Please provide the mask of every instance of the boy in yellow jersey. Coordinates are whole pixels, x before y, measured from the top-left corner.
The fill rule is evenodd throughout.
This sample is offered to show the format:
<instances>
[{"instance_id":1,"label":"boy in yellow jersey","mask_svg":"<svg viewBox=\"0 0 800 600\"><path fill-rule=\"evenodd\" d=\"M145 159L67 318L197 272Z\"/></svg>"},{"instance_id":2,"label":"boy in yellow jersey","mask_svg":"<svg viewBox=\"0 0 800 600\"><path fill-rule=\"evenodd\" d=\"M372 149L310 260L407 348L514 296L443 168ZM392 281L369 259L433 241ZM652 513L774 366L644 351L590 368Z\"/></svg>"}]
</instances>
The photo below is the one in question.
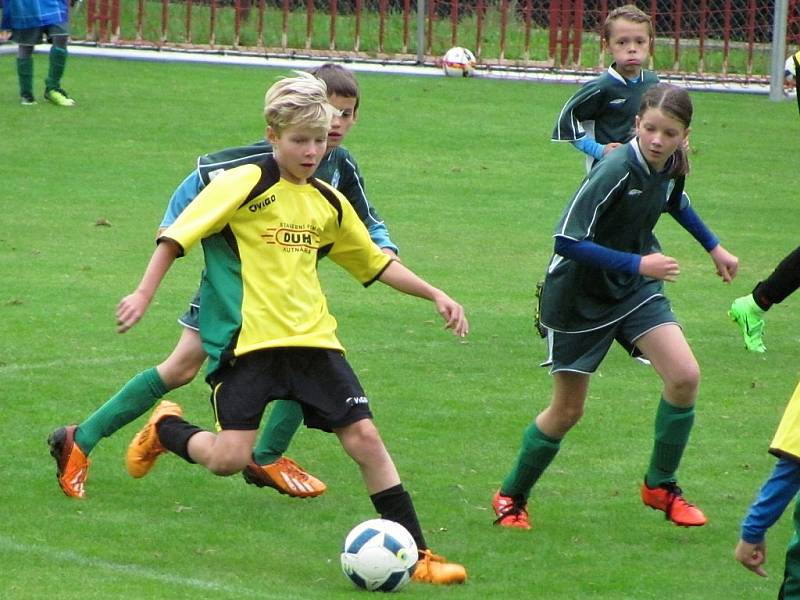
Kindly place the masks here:
<instances>
[{"instance_id":1,"label":"boy in yellow jersey","mask_svg":"<svg viewBox=\"0 0 800 600\"><path fill-rule=\"evenodd\" d=\"M346 269L365 286L379 280L400 291L432 301L450 329L459 337L468 334L468 324L462 306L377 248L350 203L332 187L312 177L324 154L333 109L328 102L325 84L307 73L276 82L265 95L267 135L274 154L260 163L233 168L215 178L162 234L136 294L124 298L118 309L118 325L124 330L138 322L171 264L188 249L202 240L206 269L201 289L200 334L209 359L208 376L218 433L207 432L183 419L179 405L164 400L129 446L126 465L133 478L146 476L160 454L170 451L221 476L238 473L250 463L252 448L266 404L279 397L300 402L307 426L335 432L345 450L359 466L375 509L383 518L399 522L410 531L421 553L412 579L439 584L462 583L466 578L465 568L433 554L427 546L411 500L371 418L368 398L345 358L317 274L317 261L323 254Z\"/></svg>"}]
</instances>

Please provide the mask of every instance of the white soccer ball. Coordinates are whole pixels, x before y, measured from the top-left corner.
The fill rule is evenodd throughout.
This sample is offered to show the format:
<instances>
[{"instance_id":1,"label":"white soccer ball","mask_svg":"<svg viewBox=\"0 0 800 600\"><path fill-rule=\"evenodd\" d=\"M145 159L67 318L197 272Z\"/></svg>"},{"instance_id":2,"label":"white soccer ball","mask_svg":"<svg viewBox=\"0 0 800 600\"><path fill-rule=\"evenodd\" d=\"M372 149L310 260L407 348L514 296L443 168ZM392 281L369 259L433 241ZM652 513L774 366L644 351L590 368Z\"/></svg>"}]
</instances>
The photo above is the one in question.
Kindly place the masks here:
<instances>
[{"instance_id":1,"label":"white soccer ball","mask_svg":"<svg viewBox=\"0 0 800 600\"><path fill-rule=\"evenodd\" d=\"M418 550L412 535L399 523L383 519L373 519L361 523L352 529L346 537L341 558L342 571L357 587L372 591L380 591L387 592L398 591L407 585L414 570L418 557Z\"/></svg>"},{"instance_id":2,"label":"white soccer ball","mask_svg":"<svg viewBox=\"0 0 800 600\"><path fill-rule=\"evenodd\" d=\"M455 77L468 77L473 75L476 63L476 58L470 50L462 47L453 47L446 52L442 60L442 65L445 75Z\"/></svg>"}]
</instances>

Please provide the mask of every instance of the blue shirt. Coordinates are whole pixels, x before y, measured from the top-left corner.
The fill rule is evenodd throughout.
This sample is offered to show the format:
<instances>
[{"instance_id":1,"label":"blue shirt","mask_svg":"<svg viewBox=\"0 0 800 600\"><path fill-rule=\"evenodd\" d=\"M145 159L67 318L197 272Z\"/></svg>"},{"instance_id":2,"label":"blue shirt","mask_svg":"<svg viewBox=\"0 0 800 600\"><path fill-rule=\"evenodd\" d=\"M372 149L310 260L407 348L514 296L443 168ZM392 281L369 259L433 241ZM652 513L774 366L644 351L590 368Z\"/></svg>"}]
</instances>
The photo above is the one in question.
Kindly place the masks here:
<instances>
[{"instance_id":1,"label":"blue shirt","mask_svg":"<svg viewBox=\"0 0 800 600\"><path fill-rule=\"evenodd\" d=\"M27 29L67 23L69 19L67 0L3 0L3 14L0 28L14 30Z\"/></svg>"},{"instance_id":2,"label":"blue shirt","mask_svg":"<svg viewBox=\"0 0 800 600\"><path fill-rule=\"evenodd\" d=\"M800 489L800 464L786 458L780 458L777 462L770 477L763 485L756 500L751 506L742 524L741 538L746 542L754 544L762 542L768 529L778 520L790 502Z\"/></svg>"}]
</instances>

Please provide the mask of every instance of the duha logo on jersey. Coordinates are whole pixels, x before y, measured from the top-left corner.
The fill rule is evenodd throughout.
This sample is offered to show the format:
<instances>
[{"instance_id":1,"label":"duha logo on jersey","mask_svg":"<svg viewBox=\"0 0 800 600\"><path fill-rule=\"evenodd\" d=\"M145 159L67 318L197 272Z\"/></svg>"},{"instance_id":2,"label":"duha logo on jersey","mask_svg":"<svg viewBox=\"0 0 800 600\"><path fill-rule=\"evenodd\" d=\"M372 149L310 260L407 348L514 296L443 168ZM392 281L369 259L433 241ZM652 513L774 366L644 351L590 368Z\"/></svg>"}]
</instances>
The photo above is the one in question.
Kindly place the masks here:
<instances>
[{"instance_id":1,"label":"duha logo on jersey","mask_svg":"<svg viewBox=\"0 0 800 600\"><path fill-rule=\"evenodd\" d=\"M316 252L319 247L319 235L315 226L311 225L299 225L283 223L278 227L267 229L266 233L261 236L267 245L276 245L286 252L302 252L309 253Z\"/></svg>"}]
</instances>

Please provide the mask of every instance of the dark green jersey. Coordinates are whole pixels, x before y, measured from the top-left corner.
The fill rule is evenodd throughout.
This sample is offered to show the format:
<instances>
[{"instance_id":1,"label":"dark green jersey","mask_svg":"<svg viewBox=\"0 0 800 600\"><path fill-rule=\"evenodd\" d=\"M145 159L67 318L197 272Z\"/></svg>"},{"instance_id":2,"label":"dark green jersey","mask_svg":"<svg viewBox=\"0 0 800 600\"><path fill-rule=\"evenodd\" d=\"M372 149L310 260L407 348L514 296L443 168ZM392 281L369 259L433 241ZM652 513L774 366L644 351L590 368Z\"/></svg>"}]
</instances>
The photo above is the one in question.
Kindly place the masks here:
<instances>
[{"instance_id":1,"label":"dark green jersey","mask_svg":"<svg viewBox=\"0 0 800 600\"><path fill-rule=\"evenodd\" d=\"M688 200L668 174L652 172L642 155L635 139L595 164L565 209L557 225L554 236L577 241L587 240L614 250L641 255L661 251L653 230L662 213ZM639 274L603 269L574 261L556 254L550 262L542 295L541 320L546 327L559 331L574 333L601 328L622 318L652 298L663 295L663 282Z\"/></svg>"},{"instance_id":2,"label":"dark green jersey","mask_svg":"<svg viewBox=\"0 0 800 600\"><path fill-rule=\"evenodd\" d=\"M588 132L600 144L629 141L633 136L635 117L639 110L642 96L647 89L659 81L655 72L643 70L638 80L634 82L627 80L614 69L613 64L605 73L586 83L567 101L560 113L552 135L552 141L576 141L586 136Z\"/></svg>"}]
</instances>

